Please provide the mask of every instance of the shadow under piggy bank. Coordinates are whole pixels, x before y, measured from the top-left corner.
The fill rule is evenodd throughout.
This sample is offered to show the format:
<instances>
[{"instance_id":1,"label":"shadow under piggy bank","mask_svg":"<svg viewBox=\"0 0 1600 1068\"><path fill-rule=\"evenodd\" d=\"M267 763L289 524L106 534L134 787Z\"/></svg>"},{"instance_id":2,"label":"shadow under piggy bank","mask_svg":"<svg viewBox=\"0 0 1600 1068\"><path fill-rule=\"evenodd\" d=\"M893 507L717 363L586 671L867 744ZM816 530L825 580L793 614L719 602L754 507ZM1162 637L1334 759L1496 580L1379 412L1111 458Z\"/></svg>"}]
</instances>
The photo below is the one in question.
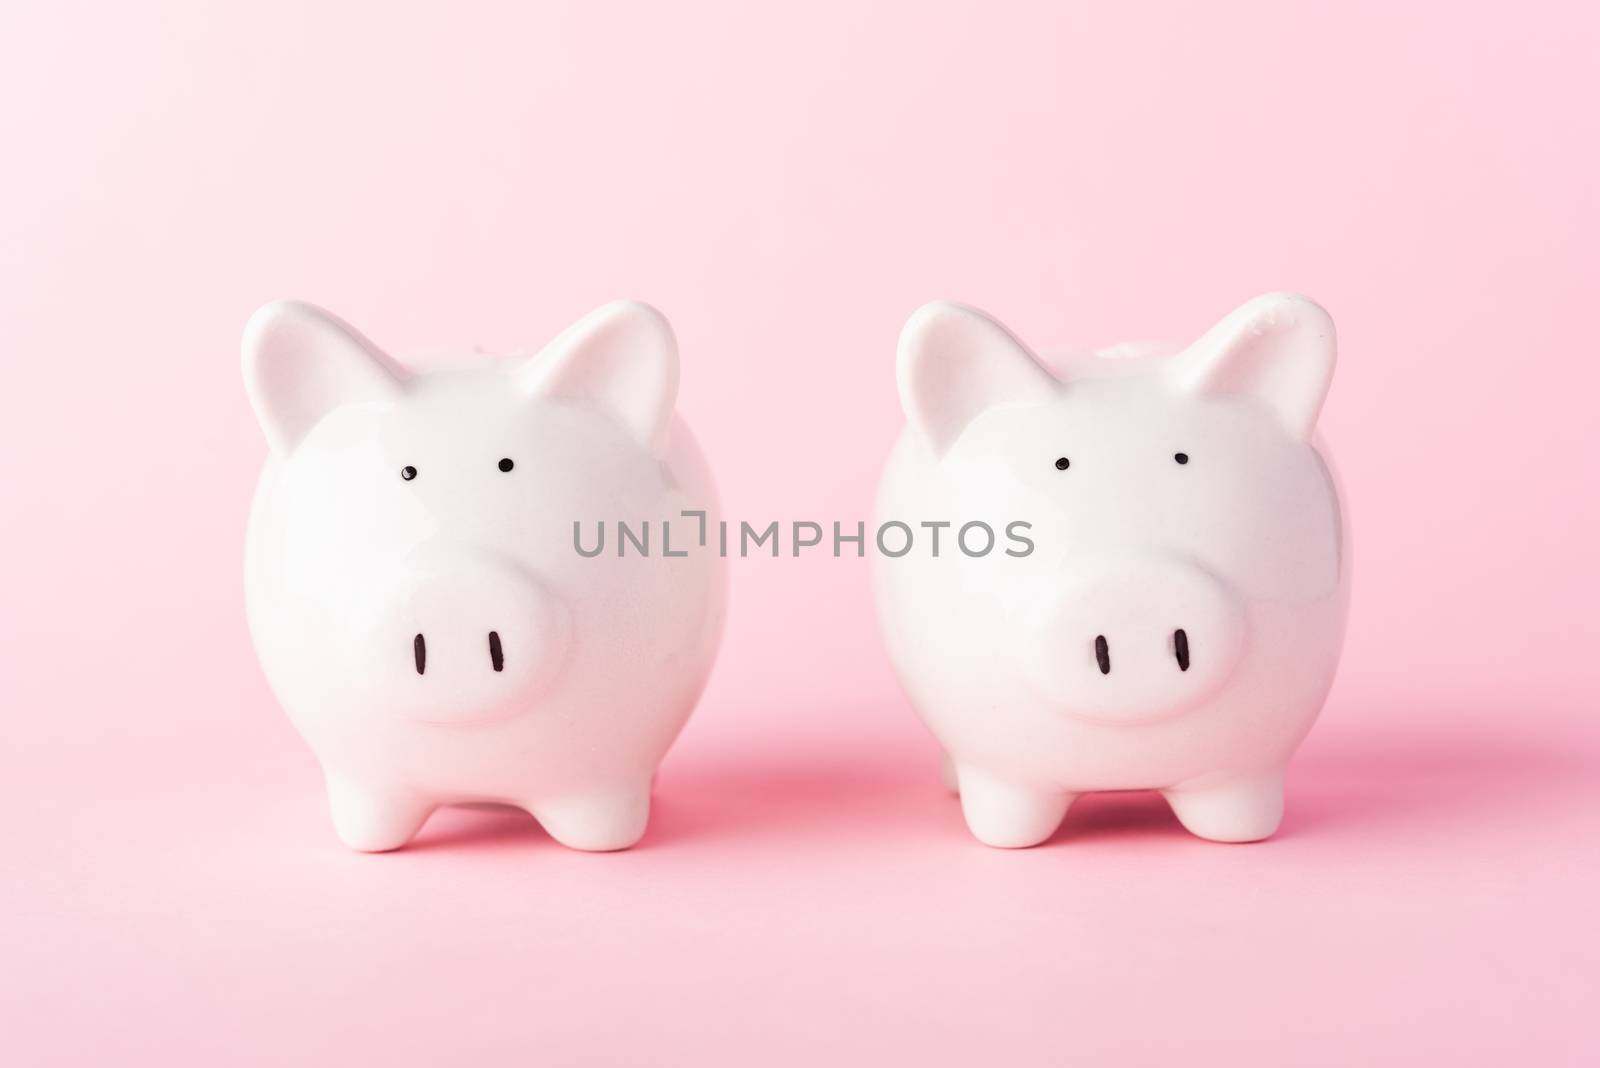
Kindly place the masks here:
<instances>
[{"instance_id":1,"label":"shadow under piggy bank","mask_svg":"<svg viewBox=\"0 0 1600 1068\"><path fill-rule=\"evenodd\" d=\"M1548 728L1519 735L1474 724L1450 727L1444 715L1408 716L1436 726L1391 729L1325 724L1313 732L1288 768L1285 817L1278 831L1262 845L1277 841L1309 842L1324 836L1341 837L1347 832L1430 839L1474 829L1500 819L1523 820L1570 803L1600 779L1600 753L1594 745L1573 745ZM1161 797L1151 792L1088 794L1075 804L1050 842L1063 845L1092 839L1147 835L1189 837Z\"/></svg>"},{"instance_id":2,"label":"shadow under piggy bank","mask_svg":"<svg viewBox=\"0 0 1600 1068\"><path fill-rule=\"evenodd\" d=\"M655 794L650 829L633 852L739 842L791 846L822 838L837 848L860 848L887 841L934 840L976 846L963 824L957 800L940 784L937 748L920 738L899 740L890 752L865 744L857 749L820 735L809 742L778 744L764 750L732 746L715 755L668 759ZM1474 725L1445 729L1445 716L1427 716L1436 729L1318 728L1289 767L1286 818L1272 841L1306 841L1353 831L1426 836L1478 825L1500 813L1526 820L1538 807L1566 804L1600 775L1600 756L1593 748L1566 744L1551 731L1519 736ZM1090 794L1079 799L1044 848L1067 847L1111 839L1168 838L1192 840L1157 792L1133 791ZM441 808L406 850L557 847L528 813L510 806L479 804Z\"/></svg>"}]
</instances>

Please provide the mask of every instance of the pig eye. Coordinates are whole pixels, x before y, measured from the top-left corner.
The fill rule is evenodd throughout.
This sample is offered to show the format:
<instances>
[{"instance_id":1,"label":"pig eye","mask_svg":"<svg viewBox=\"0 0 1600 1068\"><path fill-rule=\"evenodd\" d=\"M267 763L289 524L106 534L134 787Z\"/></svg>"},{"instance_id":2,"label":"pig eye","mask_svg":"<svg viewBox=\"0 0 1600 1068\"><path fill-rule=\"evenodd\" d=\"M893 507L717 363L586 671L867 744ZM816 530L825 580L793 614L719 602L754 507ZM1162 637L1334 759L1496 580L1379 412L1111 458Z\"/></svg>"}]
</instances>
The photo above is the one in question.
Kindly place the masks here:
<instances>
[{"instance_id":1,"label":"pig eye","mask_svg":"<svg viewBox=\"0 0 1600 1068\"><path fill-rule=\"evenodd\" d=\"M509 458L503 458L498 461L498 469L502 472L510 472L514 466L514 462Z\"/></svg>"},{"instance_id":2,"label":"pig eye","mask_svg":"<svg viewBox=\"0 0 1600 1068\"><path fill-rule=\"evenodd\" d=\"M1063 456L1056 459L1055 464L1055 468L1058 470L1067 470L1070 466L1070 461L1067 457Z\"/></svg>"},{"instance_id":3,"label":"pig eye","mask_svg":"<svg viewBox=\"0 0 1600 1068\"><path fill-rule=\"evenodd\" d=\"M1180 465L1186 465L1189 461L1189 457L1187 453L1183 452L1174 453L1174 460Z\"/></svg>"},{"instance_id":4,"label":"pig eye","mask_svg":"<svg viewBox=\"0 0 1600 1068\"><path fill-rule=\"evenodd\" d=\"M418 471L414 466L406 465L401 470L401 476L404 480L409 481L417 477Z\"/></svg>"}]
</instances>

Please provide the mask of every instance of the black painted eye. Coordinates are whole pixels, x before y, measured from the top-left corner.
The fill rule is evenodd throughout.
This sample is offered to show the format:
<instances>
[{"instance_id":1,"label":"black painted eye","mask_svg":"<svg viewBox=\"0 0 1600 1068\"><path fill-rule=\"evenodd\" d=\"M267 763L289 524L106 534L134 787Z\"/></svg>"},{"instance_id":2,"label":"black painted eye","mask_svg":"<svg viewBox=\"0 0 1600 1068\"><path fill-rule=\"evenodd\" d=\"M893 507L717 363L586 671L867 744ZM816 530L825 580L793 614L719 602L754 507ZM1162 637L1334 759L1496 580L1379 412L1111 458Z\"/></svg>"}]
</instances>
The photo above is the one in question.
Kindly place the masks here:
<instances>
[{"instance_id":1,"label":"black painted eye","mask_svg":"<svg viewBox=\"0 0 1600 1068\"><path fill-rule=\"evenodd\" d=\"M1055 466L1057 470L1067 470L1070 466L1070 460L1066 457L1063 456L1058 458L1055 462Z\"/></svg>"},{"instance_id":2,"label":"black painted eye","mask_svg":"<svg viewBox=\"0 0 1600 1068\"><path fill-rule=\"evenodd\" d=\"M514 466L514 462L509 458L503 458L498 461L498 469L502 472L508 472L512 470Z\"/></svg>"},{"instance_id":3,"label":"black painted eye","mask_svg":"<svg viewBox=\"0 0 1600 1068\"><path fill-rule=\"evenodd\" d=\"M409 481L417 477L418 471L414 466L406 465L401 470L401 477L405 480Z\"/></svg>"},{"instance_id":4,"label":"black painted eye","mask_svg":"<svg viewBox=\"0 0 1600 1068\"><path fill-rule=\"evenodd\" d=\"M1178 464L1183 465L1187 464L1189 460L1188 454L1183 452L1179 452L1174 455L1174 459Z\"/></svg>"}]
</instances>

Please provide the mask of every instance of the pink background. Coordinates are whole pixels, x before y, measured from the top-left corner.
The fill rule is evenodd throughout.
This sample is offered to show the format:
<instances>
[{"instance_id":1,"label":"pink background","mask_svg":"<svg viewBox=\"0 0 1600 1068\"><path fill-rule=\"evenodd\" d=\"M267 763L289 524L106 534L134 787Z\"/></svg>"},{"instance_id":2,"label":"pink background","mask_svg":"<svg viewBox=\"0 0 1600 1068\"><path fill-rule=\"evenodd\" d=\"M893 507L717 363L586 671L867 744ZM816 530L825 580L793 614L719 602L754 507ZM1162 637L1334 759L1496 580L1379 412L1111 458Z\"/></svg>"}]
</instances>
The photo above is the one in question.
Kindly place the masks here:
<instances>
[{"instance_id":1,"label":"pink background","mask_svg":"<svg viewBox=\"0 0 1600 1068\"><path fill-rule=\"evenodd\" d=\"M638 5L449 5L432 15L284 0L249 12L218 4L8 4L0 14L0 713L0 1061L251 1063L1085 1063L1595 1063L1600 970L1600 724L1600 521L1595 432L1599 129L1593 5L980 4ZM403 854L353 856L332 838L315 764L268 694L244 632L239 575L243 518L264 445L241 392L237 336L256 304L291 294L326 304L399 353L458 344L531 345L616 295L651 300L675 322L685 356L681 409L697 428L736 518L866 519L881 459L900 424L891 363L898 326L924 300L949 295L989 309L1037 344L1192 336L1248 296L1285 287L1313 294L1340 322L1343 359L1323 423L1344 471L1357 533L1357 587L1346 663L1325 715L1292 770L1285 830L1263 846L1223 847L1188 838L1156 798L1093 798L1045 848L1004 854L971 842L875 638L864 562L818 558L737 561L728 637L703 707L665 766L656 820L637 851L593 857L556 848L529 819L479 810L440 815Z\"/></svg>"}]
</instances>

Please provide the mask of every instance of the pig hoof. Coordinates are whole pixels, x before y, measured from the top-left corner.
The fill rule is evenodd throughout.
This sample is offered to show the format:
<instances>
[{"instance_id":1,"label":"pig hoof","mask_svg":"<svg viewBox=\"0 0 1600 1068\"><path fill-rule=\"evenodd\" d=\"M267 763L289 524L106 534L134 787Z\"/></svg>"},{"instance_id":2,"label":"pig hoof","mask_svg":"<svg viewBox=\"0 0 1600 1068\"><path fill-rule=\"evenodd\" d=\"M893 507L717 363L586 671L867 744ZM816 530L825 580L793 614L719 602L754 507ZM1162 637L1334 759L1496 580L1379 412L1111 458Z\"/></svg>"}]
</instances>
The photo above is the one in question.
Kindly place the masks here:
<instances>
[{"instance_id":1,"label":"pig hoof","mask_svg":"<svg viewBox=\"0 0 1600 1068\"><path fill-rule=\"evenodd\" d=\"M1195 787L1180 787L1165 792L1165 796L1182 825L1197 837L1220 842L1247 842L1263 840L1273 834L1280 824L1283 812L1283 776L1280 771L1269 775L1246 779L1238 779Z\"/></svg>"},{"instance_id":2,"label":"pig hoof","mask_svg":"<svg viewBox=\"0 0 1600 1068\"><path fill-rule=\"evenodd\" d=\"M981 843L998 848L1026 848L1042 843L1053 835L1075 797L1069 794L1036 792L1017 788L970 769L961 769L958 773L963 814L971 832Z\"/></svg>"},{"instance_id":3,"label":"pig hoof","mask_svg":"<svg viewBox=\"0 0 1600 1068\"><path fill-rule=\"evenodd\" d=\"M433 805L416 799L381 795L330 779L328 786L330 808L336 833L347 846L361 852L388 852L404 846L418 831L431 813Z\"/></svg>"},{"instance_id":4,"label":"pig hoof","mask_svg":"<svg viewBox=\"0 0 1600 1068\"><path fill-rule=\"evenodd\" d=\"M650 804L650 785L648 781L639 788L613 794L584 796L541 802L528 808L553 839L570 848L593 852L617 851L631 847L643 837L647 826Z\"/></svg>"}]
</instances>

